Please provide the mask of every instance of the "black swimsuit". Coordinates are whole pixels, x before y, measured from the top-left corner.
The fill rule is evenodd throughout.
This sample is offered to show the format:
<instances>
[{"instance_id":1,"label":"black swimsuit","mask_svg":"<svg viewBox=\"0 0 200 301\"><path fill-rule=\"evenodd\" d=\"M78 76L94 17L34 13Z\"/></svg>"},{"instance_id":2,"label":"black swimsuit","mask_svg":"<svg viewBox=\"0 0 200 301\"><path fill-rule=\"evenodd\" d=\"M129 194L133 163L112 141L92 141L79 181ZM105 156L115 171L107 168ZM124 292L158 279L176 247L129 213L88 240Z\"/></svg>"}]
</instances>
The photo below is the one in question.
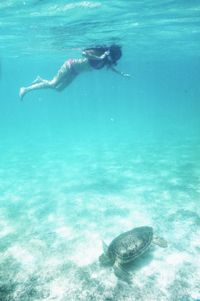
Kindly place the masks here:
<instances>
[{"instance_id":1,"label":"black swimsuit","mask_svg":"<svg viewBox=\"0 0 200 301\"><path fill-rule=\"evenodd\" d=\"M104 59L100 60L96 59L88 59L90 66L95 69L102 69L106 64L106 60Z\"/></svg>"},{"instance_id":2,"label":"black swimsuit","mask_svg":"<svg viewBox=\"0 0 200 301\"><path fill-rule=\"evenodd\" d=\"M100 57L107 51L108 51L108 48L104 47L102 48L101 46L100 48L96 47L98 48L88 48L84 50L86 52L86 56L90 65L93 69L102 69L107 63L107 57L105 57L101 59ZM95 59L95 57L90 57L89 53L87 56L87 51L92 52L90 53L95 55L100 58Z\"/></svg>"}]
</instances>

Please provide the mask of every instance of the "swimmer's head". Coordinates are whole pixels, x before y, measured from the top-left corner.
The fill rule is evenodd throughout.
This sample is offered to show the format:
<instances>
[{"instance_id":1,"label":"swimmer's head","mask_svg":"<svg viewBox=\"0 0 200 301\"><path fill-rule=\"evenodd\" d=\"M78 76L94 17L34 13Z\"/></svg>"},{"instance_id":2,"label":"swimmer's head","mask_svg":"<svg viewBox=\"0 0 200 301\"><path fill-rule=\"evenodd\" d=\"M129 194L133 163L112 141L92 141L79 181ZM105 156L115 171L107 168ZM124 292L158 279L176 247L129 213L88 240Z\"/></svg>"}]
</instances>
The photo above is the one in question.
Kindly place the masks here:
<instances>
[{"instance_id":1,"label":"swimmer's head","mask_svg":"<svg viewBox=\"0 0 200 301\"><path fill-rule=\"evenodd\" d=\"M88 56L88 52L90 52L92 51L95 55L100 56L104 54L104 53L108 53L104 59L105 60L105 64L108 66L116 65L118 60L121 58L122 54L121 46L114 44L110 45L112 46L104 45L100 45L93 47L84 49L82 53L83 55L87 57Z\"/></svg>"},{"instance_id":2,"label":"swimmer's head","mask_svg":"<svg viewBox=\"0 0 200 301\"><path fill-rule=\"evenodd\" d=\"M121 46L114 44L109 47L108 63L110 65L116 65L118 60L120 59L122 55Z\"/></svg>"}]
</instances>

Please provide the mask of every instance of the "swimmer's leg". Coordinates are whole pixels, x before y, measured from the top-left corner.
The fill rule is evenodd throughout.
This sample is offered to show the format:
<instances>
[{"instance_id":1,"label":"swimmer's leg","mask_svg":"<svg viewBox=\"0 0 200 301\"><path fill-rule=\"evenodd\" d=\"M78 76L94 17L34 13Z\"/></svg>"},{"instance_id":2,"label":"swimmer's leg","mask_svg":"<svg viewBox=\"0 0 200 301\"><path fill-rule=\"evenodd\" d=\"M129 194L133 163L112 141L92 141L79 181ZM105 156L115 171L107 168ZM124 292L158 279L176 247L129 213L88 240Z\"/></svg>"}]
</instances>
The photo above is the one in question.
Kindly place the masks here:
<instances>
[{"instance_id":1,"label":"swimmer's leg","mask_svg":"<svg viewBox=\"0 0 200 301\"><path fill-rule=\"evenodd\" d=\"M51 80L43 80L40 82L33 84L29 85L31 86L25 87L21 87L20 90L19 95L21 100L23 100L23 99L25 95L26 94L31 91L40 89L44 89L49 88L55 89L58 87L56 87L58 83L55 79Z\"/></svg>"},{"instance_id":2,"label":"swimmer's leg","mask_svg":"<svg viewBox=\"0 0 200 301\"><path fill-rule=\"evenodd\" d=\"M39 83L45 80L39 76L36 77L36 78L31 84Z\"/></svg>"},{"instance_id":3,"label":"swimmer's leg","mask_svg":"<svg viewBox=\"0 0 200 301\"><path fill-rule=\"evenodd\" d=\"M43 81L39 83L31 84L30 86L26 87L21 87L19 92L19 96L22 101L26 93L31 91L34 90L40 89L49 88L53 87L53 85L51 85L51 81L45 80L43 80Z\"/></svg>"},{"instance_id":4,"label":"swimmer's leg","mask_svg":"<svg viewBox=\"0 0 200 301\"><path fill-rule=\"evenodd\" d=\"M41 77L37 77L35 81L29 86L20 88L19 96L22 101L26 93L34 90L43 89L49 88L54 89L58 91L61 91L68 85L73 81L76 76L76 74L73 74L70 69L68 64L65 62L61 68L59 70L56 76L51 80L42 79Z\"/></svg>"}]
</instances>

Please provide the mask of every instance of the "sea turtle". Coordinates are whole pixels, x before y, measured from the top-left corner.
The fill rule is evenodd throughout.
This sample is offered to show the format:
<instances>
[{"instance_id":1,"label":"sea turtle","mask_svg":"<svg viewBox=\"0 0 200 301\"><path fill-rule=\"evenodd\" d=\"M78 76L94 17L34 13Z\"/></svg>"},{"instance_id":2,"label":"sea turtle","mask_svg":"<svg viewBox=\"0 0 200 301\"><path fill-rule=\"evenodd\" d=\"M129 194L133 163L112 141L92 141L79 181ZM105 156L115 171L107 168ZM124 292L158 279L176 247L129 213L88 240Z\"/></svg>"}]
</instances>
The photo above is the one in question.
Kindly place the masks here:
<instances>
[{"instance_id":1,"label":"sea turtle","mask_svg":"<svg viewBox=\"0 0 200 301\"><path fill-rule=\"evenodd\" d=\"M109 246L103 243L103 249L104 253L99 257L99 260L102 265L111 265L114 267L114 271L117 277L118 277L125 281L129 282L130 280L129 274L125 267L128 264L133 262L137 258L146 252L150 247L152 243L164 248L167 247L167 242L163 238L159 237L153 235L153 228L148 226L144 226L142 227L138 227L131 230L123 233L118 236L111 242Z\"/></svg>"}]
</instances>

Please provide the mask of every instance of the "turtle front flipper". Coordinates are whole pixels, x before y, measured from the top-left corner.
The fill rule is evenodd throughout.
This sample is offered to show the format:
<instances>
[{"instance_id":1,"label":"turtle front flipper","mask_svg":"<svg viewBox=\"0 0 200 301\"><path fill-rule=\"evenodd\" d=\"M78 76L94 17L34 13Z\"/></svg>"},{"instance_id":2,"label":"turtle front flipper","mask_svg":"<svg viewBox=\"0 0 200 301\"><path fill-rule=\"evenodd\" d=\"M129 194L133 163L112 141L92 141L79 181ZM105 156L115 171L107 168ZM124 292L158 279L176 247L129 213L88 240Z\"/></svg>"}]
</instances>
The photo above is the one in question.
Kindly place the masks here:
<instances>
[{"instance_id":1,"label":"turtle front flipper","mask_svg":"<svg viewBox=\"0 0 200 301\"><path fill-rule=\"evenodd\" d=\"M115 275L122 280L128 283L129 285L131 282L131 276L129 272L122 266L120 262L116 260L114 266L113 265Z\"/></svg>"},{"instance_id":2,"label":"turtle front flipper","mask_svg":"<svg viewBox=\"0 0 200 301\"><path fill-rule=\"evenodd\" d=\"M102 241L103 250L106 255L108 252L108 247L104 241Z\"/></svg>"},{"instance_id":3,"label":"turtle front flipper","mask_svg":"<svg viewBox=\"0 0 200 301\"><path fill-rule=\"evenodd\" d=\"M109 257L108 251L108 247L105 243L105 242L102 241L103 250L103 254L101 254L100 258L99 256L99 261L102 266L111 266L112 264L111 259Z\"/></svg>"},{"instance_id":4,"label":"turtle front flipper","mask_svg":"<svg viewBox=\"0 0 200 301\"><path fill-rule=\"evenodd\" d=\"M153 243L163 248L169 247L168 246L168 245L167 241L163 238L158 236L154 236L153 239Z\"/></svg>"}]
</instances>

